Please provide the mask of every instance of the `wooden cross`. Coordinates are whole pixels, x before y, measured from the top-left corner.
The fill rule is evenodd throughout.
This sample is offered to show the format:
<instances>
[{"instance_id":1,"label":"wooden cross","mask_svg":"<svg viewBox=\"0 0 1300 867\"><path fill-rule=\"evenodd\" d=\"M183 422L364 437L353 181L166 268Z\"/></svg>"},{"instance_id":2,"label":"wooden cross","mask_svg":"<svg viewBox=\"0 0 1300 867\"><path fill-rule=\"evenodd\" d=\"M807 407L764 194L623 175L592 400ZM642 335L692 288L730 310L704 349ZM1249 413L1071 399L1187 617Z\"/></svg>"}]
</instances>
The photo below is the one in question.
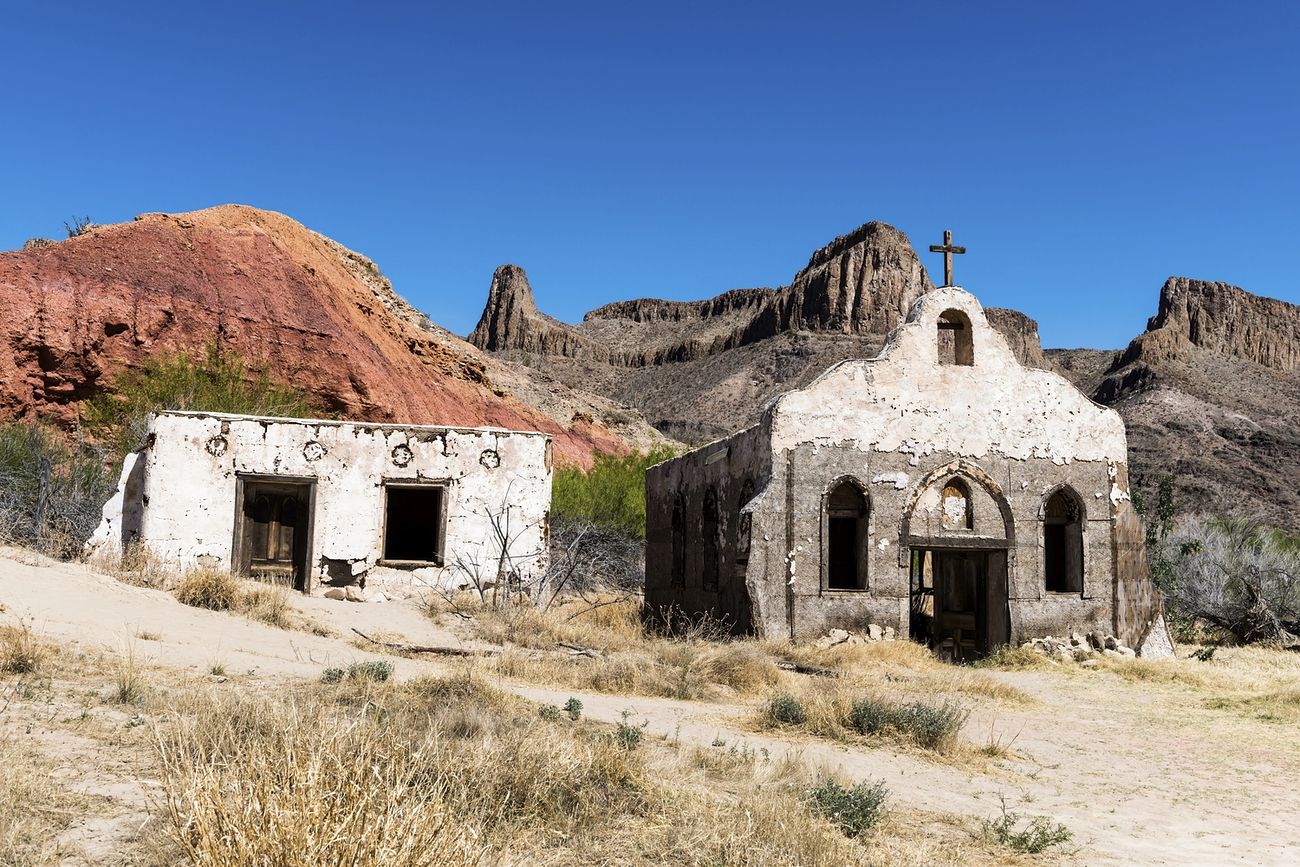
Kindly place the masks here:
<instances>
[{"instance_id":1,"label":"wooden cross","mask_svg":"<svg viewBox=\"0 0 1300 867\"><path fill-rule=\"evenodd\" d=\"M952 234L951 230L944 230L944 245L929 245L930 252L944 254L944 286L953 286L953 280L952 255L957 254L965 254L967 249L963 246L953 246L952 241Z\"/></svg>"}]
</instances>

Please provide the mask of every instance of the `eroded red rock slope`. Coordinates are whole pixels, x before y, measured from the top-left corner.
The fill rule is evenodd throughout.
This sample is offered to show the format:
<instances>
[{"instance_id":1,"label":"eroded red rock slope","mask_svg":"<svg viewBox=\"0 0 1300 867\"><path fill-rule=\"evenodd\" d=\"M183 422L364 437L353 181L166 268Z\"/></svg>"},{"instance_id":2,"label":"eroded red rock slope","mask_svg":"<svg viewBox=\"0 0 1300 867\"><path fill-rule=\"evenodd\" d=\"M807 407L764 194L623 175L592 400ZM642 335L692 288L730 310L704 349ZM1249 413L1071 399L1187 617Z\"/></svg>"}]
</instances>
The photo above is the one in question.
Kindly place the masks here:
<instances>
[{"instance_id":1,"label":"eroded red rock slope","mask_svg":"<svg viewBox=\"0 0 1300 867\"><path fill-rule=\"evenodd\" d=\"M518 399L494 379L497 363L433 324L399 298L371 262L281 214L228 204L183 215L146 214L129 223L94 228L79 237L0 254L0 376L0 412L6 418L36 416L72 423L78 416L80 402L101 390L122 370L161 350L196 350L215 339L229 345L277 379L298 384L316 396L324 408L348 418L405 423L492 426L543 431L553 435L559 457L586 464L594 451L622 450L620 438L583 413L551 415Z\"/></svg>"}]
</instances>

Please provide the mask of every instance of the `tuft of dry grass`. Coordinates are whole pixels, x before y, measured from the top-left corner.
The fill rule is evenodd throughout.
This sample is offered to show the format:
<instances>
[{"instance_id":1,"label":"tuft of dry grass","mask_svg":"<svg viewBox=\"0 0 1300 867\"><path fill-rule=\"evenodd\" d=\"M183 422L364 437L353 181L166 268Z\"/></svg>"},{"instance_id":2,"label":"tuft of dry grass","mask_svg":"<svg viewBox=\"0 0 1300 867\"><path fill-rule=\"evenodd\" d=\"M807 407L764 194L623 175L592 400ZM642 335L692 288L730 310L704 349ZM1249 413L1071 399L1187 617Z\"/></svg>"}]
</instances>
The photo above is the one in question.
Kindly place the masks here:
<instances>
[{"instance_id":1,"label":"tuft of dry grass","mask_svg":"<svg viewBox=\"0 0 1300 867\"><path fill-rule=\"evenodd\" d=\"M290 588L281 584L270 584L249 582L240 594L236 604L239 612L255 620L283 629L295 629L296 621L290 601Z\"/></svg>"},{"instance_id":2,"label":"tuft of dry grass","mask_svg":"<svg viewBox=\"0 0 1300 867\"><path fill-rule=\"evenodd\" d=\"M125 640L113 665L114 687L112 698L117 704L134 705L142 702L148 691L141 663L137 655L134 636Z\"/></svg>"},{"instance_id":3,"label":"tuft of dry grass","mask_svg":"<svg viewBox=\"0 0 1300 867\"><path fill-rule=\"evenodd\" d=\"M31 624L25 621L20 621L15 624L6 624L0 627L0 672L11 674L27 674L36 673L41 667L50 650L47 645L33 630Z\"/></svg>"},{"instance_id":4,"label":"tuft of dry grass","mask_svg":"<svg viewBox=\"0 0 1300 867\"><path fill-rule=\"evenodd\" d=\"M240 604L242 592L239 580L228 571L213 567L201 567L185 573L174 592L177 599L183 604L216 611L228 611L234 609Z\"/></svg>"},{"instance_id":5,"label":"tuft of dry grass","mask_svg":"<svg viewBox=\"0 0 1300 867\"><path fill-rule=\"evenodd\" d=\"M138 543L131 543L120 549L112 545L95 553L90 561L92 567L124 583L154 589L171 589L181 577L176 567L153 554L144 546Z\"/></svg>"}]
</instances>

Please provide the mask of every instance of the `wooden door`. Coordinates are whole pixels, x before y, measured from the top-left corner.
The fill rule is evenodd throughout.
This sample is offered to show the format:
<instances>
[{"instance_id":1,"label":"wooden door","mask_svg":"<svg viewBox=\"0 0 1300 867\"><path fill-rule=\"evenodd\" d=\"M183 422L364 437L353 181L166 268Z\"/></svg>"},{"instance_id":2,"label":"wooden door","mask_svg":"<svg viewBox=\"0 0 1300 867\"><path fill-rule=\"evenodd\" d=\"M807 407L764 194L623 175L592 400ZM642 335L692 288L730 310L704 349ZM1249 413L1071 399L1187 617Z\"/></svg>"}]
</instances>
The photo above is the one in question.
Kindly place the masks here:
<instances>
[{"instance_id":1,"label":"wooden door","mask_svg":"<svg viewBox=\"0 0 1300 867\"><path fill-rule=\"evenodd\" d=\"M935 611L933 643L940 655L957 662L973 659L986 652L987 640L986 607L987 581L987 556L981 552L941 550L933 553L935 564Z\"/></svg>"},{"instance_id":2,"label":"wooden door","mask_svg":"<svg viewBox=\"0 0 1300 867\"><path fill-rule=\"evenodd\" d=\"M240 544L241 572L252 578L302 589L305 585L307 533L310 501L309 486L274 483L249 482L244 485L244 500L242 508L242 538Z\"/></svg>"}]
</instances>

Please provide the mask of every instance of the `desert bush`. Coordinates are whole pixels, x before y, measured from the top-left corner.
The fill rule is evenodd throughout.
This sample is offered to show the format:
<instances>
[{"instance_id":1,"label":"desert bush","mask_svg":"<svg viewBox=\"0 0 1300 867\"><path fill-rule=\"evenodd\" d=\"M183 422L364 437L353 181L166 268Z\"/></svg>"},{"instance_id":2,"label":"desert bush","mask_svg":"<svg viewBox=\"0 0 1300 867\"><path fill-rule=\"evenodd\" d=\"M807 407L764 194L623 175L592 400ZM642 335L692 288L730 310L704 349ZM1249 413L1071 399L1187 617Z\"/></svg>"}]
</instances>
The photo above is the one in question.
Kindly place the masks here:
<instances>
[{"instance_id":1,"label":"desert bush","mask_svg":"<svg viewBox=\"0 0 1300 867\"><path fill-rule=\"evenodd\" d=\"M1191 517L1177 526L1169 535L1156 541L1159 548L1153 555L1153 574L1173 616L1207 622L1242 643L1268 642L1300 648L1300 539L1244 519L1212 520Z\"/></svg>"},{"instance_id":2,"label":"desert bush","mask_svg":"<svg viewBox=\"0 0 1300 867\"><path fill-rule=\"evenodd\" d=\"M848 837L856 837L869 832L884 815L888 791L883 781L872 783L865 781L846 787L834 779L828 777L808 789L805 795L813 808L836 826Z\"/></svg>"},{"instance_id":3,"label":"desert bush","mask_svg":"<svg viewBox=\"0 0 1300 867\"><path fill-rule=\"evenodd\" d=\"M242 590L239 580L228 572L216 567L203 567L189 571L184 575L175 591L176 598L184 604L216 611L225 611L234 609L239 606L242 598Z\"/></svg>"},{"instance_id":4,"label":"desert bush","mask_svg":"<svg viewBox=\"0 0 1300 867\"><path fill-rule=\"evenodd\" d=\"M77 237L88 232L94 225L88 216L77 217L74 213L71 223L64 221L64 227L68 238L72 238Z\"/></svg>"},{"instance_id":5,"label":"desert bush","mask_svg":"<svg viewBox=\"0 0 1300 867\"><path fill-rule=\"evenodd\" d=\"M807 713L802 703L794 695L787 693L782 693L772 697L765 706L765 714L770 721L777 724L799 726L807 722Z\"/></svg>"},{"instance_id":6,"label":"desert bush","mask_svg":"<svg viewBox=\"0 0 1300 867\"><path fill-rule=\"evenodd\" d=\"M273 382L265 369L253 369L242 356L215 343L209 343L197 360L184 353L160 354L147 358L142 365L119 376L112 390L95 396L86 404L85 419L100 440L109 445L116 459L143 446L149 413L165 410L188 410L272 416L300 417L316 414L312 400L301 390Z\"/></svg>"},{"instance_id":7,"label":"desert bush","mask_svg":"<svg viewBox=\"0 0 1300 867\"><path fill-rule=\"evenodd\" d=\"M587 472L575 466L560 467L555 474L553 484L552 515L617 530L636 540L643 540L645 535L645 472L647 468L675 456L676 451L665 445L644 452L636 451L623 455L598 455Z\"/></svg>"},{"instance_id":8,"label":"desert bush","mask_svg":"<svg viewBox=\"0 0 1300 867\"><path fill-rule=\"evenodd\" d=\"M289 629L294 627L293 611L290 601L290 588L283 584L250 583L240 594L236 603L240 612L251 618L278 628Z\"/></svg>"},{"instance_id":9,"label":"desert bush","mask_svg":"<svg viewBox=\"0 0 1300 867\"><path fill-rule=\"evenodd\" d=\"M1073 839L1073 833L1062 824L1054 822L1044 815L1025 819L1018 814L1007 811L1005 800L1002 801L1000 817L984 820L982 827L985 838L1005 846L1019 853L1035 855L1043 853L1054 847L1063 847Z\"/></svg>"},{"instance_id":10,"label":"desert bush","mask_svg":"<svg viewBox=\"0 0 1300 867\"><path fill-rule=\"evenodd\" d=\"M70 558L79 554L100 520L102 507L112 493L114 482L106 470L102 453L86 443L39 423L13 422L0 425L0 541L30 547L55 557Z\"/></svg>"},{"instance_id":11,"label":"desert bush","mask_svg":"<svg viewBox=\"0 0 1300 867\"><path fill-rule=\"evenodd\" d=\"M919 701L901 704L875 697L863 697L853 702L845 719L847 725L860 734L877 735L890 729L925 749L942 752L954 743L970 713L956 703L946 700L937 706Z\"/></svg>"}]
</instances>

